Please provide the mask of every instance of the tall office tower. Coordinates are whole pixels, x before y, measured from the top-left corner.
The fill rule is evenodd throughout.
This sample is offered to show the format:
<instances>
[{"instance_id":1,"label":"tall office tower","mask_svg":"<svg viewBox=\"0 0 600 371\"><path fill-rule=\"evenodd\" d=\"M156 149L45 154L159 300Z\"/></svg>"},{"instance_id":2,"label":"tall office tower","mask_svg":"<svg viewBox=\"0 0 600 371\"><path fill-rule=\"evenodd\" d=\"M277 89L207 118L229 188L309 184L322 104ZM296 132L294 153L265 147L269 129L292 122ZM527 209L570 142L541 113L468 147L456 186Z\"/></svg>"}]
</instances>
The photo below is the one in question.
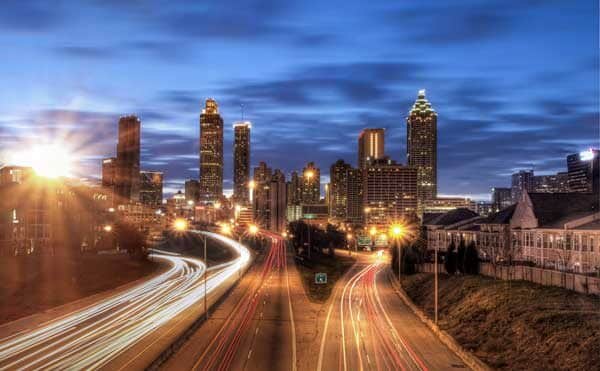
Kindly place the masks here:
<instances>
[{"instance_id":1,"label":"tall office tower","mask_svg":"<svg viewBox=\"0 0 600 371\"><path fill-rule=\"evenodd\" d=\"M565 193L569 192L568 181L568 172L557 172L559 173L548 175L540 175L534 176L533 183L533 191L540 193Z\"/></svg>"},{"instance_id":2,"label":"tall office tower","mask_svg":"<svg viewBox=\"0 0 600 371\"><path fill-rule=\"evenodd\" d=\"M407 158L408 166L417 168L418 201L421 205L426 200L437 198L437 114L425 96L425 90L420 90L417 98L407 118Z\"/></svg>"},{"instance_id":3,"label":"tall office tower","mask_svg":"<svg viewBox=\"0 0 600 371\"><path fill-rule=\"evenodd\" d=\"M522 195L525 191L532 192L534 188L534 171L532 170L526 171L522 170L517 173L512 174L511 179L511 195L513 203L518 203Z\"/></svg>"},{"instance_id":4,"label":"tall office tower","mask_svg":"<svg viewBox=\"0 0 600 371\"><path fill-rule=\"evenodd\" d=\"M346 221L348 214L347 206L348 190L348 173L351 169L351 165L346 163L340 159L333 164L330 169L330 179L328 203L329 207L329 216L333 221L342 222Z\"/></svg>"},{"instance_id":5,"label":"tall office tower","mask_svg":"<svg viewBox=\"0 0 600 371\"><path fill-rule=\"evenodd\" d=\"M301 183L301 204L315 204L319 203L320 199L320 169L315 166L314 162L309 162L303 169Z\"/></svg>"},{"instance_id":6,"label":"tall office tower","mask_svg":"<svg viewBox=\"0 0 600 371\"><path fill-rule=\"evenodd\" d=\"M140 186L139 199L142 204L153 207L157 207L162 204L163 192L163 173L158 171L140 171Z\"/></svg>"},{"instance_id":7,"label":"tall office tower","mask_svg":"<svg viewBox=\"0 0 600 371\"><path fill-rule=\"evenodd\" d=\"M269 194L270 184L272 177L272 171L265 162L260 162L258 167L254 167L254 172L253 179L255 183L253 198L253 212L255 222L264 228L270 228L270 198Z\"/></svg>"},{"instance_id":8,"label":"tall office tower","mask_svg":"<svg viewBox=\"0 0 600 371\"><path fill-rule=\"evenodd\" d=\"M287 193L288 197L287 199L288 205L301 205L301 182L297 172L293 171L290 176L290 180L287 184Z\"/></svg>"},{"instance_id":9,"label":"tall office tower","mask_svg":"<svg viewBox=\"0 0 600 371\"><path fill-rule=\"evenodd\" d=\"M350 168L347 172L346 204L347 216L346 218L348 222L355 224L362 224L364 220L363 191L363 170Z\"/></svg>"},{"instance_id":10,"label":"tall office tower","mask_svg":"<svg viewBox=\"0 0 600 371\"><path fill-rule=\"evenodd\" d=\"M492 190L492 196L491 194L492 202L492 211L497 212L513 204L512 199L511 192L511 188L494 187Z\"/></svg>"},{"instance_id":11,"label":"tall office tower","mask_svg":"<svg viewBox=\"0 0 600 371\"><path fill-rule=\"evenodd\" d=\"M200 200L200 186L199 181L198 181L194 179L189 179L184 182L185 199L187 201L192 201L196 203Z\"/></svg>"},{"instance_id":12,"label":"tall office tower","mask_svg":"<svg viewBox=\"0 0 600 371\"><path fill-rule=\"evenodd\" d=\"M118 126L117 163L115 178L115 195L119 198L118 202L139 201L140 165L140 139L141 123L139 118L133 115L128 116L123 116L119 119Z\"/></svg>"},{"instance_id":13,"label":"tall office tower","mask_svg":"<svg viewBox=\"0 0 600 371\"><path fill-rule=\"evenodd\" d=\"M243 122L238 122L234 124L234 157L233 161L234 165L234 187L233 200L242 204L247 204L249 200L249 195L248 188L250 177L250 141L251 123L247 121Z\"/></svg>"},{"instance_id":14,"label":"tall office tower","mask_svg":"<svg viewBox=\"0 0 600 371\"><path fill-rule=\"evenodd\" d=\"M382 159L385 155L385 133L383 128L370 128L366 129L363 129L358 138L358 167L361 169L365 168L366 162L370 159Z\"/></svg>"},{"instance_id":15,"label":"tall office tower","mask_svg":"<svg viewBox=\"0 0 600 371\"><path fill-rule=\"evenodd\" d=\"M418 169L414 167L409 167L403 166L389 159L383 159L369 161L363 175L363 203L365 210L365 217L367 225L374 225L387 228L395 220L405 217L413 217L417 211L418 199L417 201L418 191L417 183L418 175Z\"/></svg>"},{"instance_id":16,"label":"tall office tower","mask_svg":"<svg viewBox=\"0 0 600 371\"><path fill-rule=\"evenodd\" d=\"M117 165L117 160L114 156L110 158L103 159L102 164L102 178L101 183L103 187L112 188L115 184L116 171Z\"/></svg>"},{"instance_id":17,"label":"tall office tower","mask_svg":"<svg viewBox=\"0 0 600 371\"><path fill-rule=\"evenodd\" d=\"M223 120L219 113L217 102L214 99L210 98L205 101L205 106L200 116L200 192L203 200L214 201L222 197L223 189Z\"/></svg>"},{"instance_id":18,"label":"tall office tower","mask_svg":"<svg viewBox=\"0 0 600 371\"><path fill-rule=\"evenodd\" d=\"M287 208L287 195L285 175L278 169L276 169L271 177L269 189L269 230L276 232L282 232L286 229L287 223L287 218L286 214Z\"/></svg>"},{"instance_id":19,"label":"tall office tower","mask_svg":"<svg viewBox=\"0 0 600 371\"><path fill-rule=\"evenodd\" d=\"M580 153L568 155L567 157L568 179L568 185L571 192L575 192L588 193L592 192L597 194L599 192L600 172L600 161L599 157L600 151L597 149L590 149Z\"/></svg>"}]
</instances>

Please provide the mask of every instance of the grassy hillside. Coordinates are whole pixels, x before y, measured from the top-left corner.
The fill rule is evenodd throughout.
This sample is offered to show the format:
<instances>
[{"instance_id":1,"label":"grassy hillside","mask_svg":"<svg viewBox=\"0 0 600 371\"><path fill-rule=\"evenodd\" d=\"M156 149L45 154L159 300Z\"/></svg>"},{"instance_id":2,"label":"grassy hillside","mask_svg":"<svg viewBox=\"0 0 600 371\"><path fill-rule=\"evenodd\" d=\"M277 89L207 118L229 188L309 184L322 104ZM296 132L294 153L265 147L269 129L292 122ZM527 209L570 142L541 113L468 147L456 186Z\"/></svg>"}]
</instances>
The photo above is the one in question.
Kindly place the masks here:
<instances>
[{"instance_id":1,"label":"grassy hillside","mask_svg":"<svg viewBox=\"0 0 600 371\"><path fill-rule=\"evenodd\" d=\"M600 298L580 294L559 288L542 286L523 281L502 281L480 276L452 277L440 275L439 325L467 349L471 350L483 361L494 368L509 370L585 370L598 369L600 362ZM404 288L413 301L433 318L433 274L418 274L403 279Z\"/></svg>"}]
</instances>

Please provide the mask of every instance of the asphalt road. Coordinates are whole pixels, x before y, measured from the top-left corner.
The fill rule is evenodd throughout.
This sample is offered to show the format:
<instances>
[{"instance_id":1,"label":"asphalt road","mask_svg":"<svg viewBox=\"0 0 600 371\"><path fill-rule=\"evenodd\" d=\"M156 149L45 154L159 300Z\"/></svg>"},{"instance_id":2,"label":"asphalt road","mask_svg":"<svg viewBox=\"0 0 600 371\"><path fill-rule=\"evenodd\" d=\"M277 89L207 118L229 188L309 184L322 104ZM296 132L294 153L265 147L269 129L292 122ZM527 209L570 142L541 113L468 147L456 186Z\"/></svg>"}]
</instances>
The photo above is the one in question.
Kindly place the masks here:
<instances>
[{"instance_id":1,"label":"asphalt road","mask_svg":"<svg viewBox=\"0 0 600 371\"><path fill-rule=\"evenodd\" d=\"M202 313L205 265L199 259L157 252L154 257L170 265L168 270L126 290L106 294L92 303L85 302L81 308L56 312L54 317L50 319L43 315L29 317L0 327L0 369L99 369L142 369L148 365ZM211 237L240 250L240 256L229 263L211 267L205 284L212 303L238 278L238 272L249 264L250 252L233 241L215 234L205 233Z\"/></svg>"},{"instance_id":2,"label":"asphalt road","mask_svg":"<svg viewBox=\"0 0 600 371\"><path fill-rule=\"evenodd\" d=\"M261 231L265 236L272 238L273 242L266 253L258 257L256 262L229 296L218 307L207 322L205 322L177 353L163 366L166 370L295 370L296 358L296 341L288 273L288 257L281 236Z\"/></svg>"},{"instance_id":3,"label":"asphalt road","mask_svg":"<svg viewBox=\"0 0 600 371\"><path fill-rule=\"evenodd\" d=\"M372 254L357 254L357 262L345 275L343 280L339 282L330 301L328 310L323 321L319 352L316 367L317 371L328 370L448 370L467 369L461 359L440 342L427 326L421 322L403 302L395 292L389 279L389 262Z\"/></svg>"}]
</instances>

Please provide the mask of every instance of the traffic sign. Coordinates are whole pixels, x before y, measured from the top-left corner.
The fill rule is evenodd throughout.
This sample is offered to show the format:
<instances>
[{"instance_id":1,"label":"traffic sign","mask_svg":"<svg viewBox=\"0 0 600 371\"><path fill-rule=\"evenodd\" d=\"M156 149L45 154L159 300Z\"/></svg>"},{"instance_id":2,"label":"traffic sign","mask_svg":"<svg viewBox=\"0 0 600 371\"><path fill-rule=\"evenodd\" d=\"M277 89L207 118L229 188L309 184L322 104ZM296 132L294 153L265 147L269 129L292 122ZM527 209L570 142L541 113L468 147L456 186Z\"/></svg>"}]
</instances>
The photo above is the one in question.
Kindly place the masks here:
<instances>
[{"instance_id":1,"label":"traffic sign","mask_svg":"<svg viewBox=\"0 0 600 371\"><path fill-rule=\"evenodd\" d=\"M315 273L315 283L318 284L326 284L327 282L327 273Z\"/></svg>"}]
</instances>

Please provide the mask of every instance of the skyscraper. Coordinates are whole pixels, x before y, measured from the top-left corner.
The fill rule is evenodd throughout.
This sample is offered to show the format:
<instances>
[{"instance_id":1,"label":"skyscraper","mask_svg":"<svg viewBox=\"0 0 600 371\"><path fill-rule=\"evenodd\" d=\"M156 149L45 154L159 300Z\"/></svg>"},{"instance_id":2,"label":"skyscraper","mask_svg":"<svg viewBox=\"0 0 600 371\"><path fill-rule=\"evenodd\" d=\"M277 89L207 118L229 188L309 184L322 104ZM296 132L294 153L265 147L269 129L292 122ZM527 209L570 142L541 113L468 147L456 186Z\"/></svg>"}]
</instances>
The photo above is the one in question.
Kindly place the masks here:
<instances>
[{"instance_id":1,"label":"skyscraper","mask_svg":"<svg viewBox=\"0 0 600 371\"><path fill-rule=\"evenodd\" d=\"M301 205L301 183L297 171L292 171L289 182L287 182L287 201L288 205Z\"/></svg>"},{"instance_id":2,"label":"skyscraper","mask_svg":"<svg viewBox=\"0 0 600 371\"><path fill-rule=\"evenodd\" d=\"M417 169L417 176L418 196L419 204L425 200L437 198L437 114L433 109L431 105L425 97L425 90L420 90L417 98L407 118L407 159L408 165Z\"/></svg>"},{"instance_id":3,"label":"skyscraper","mask_svg":"<svg viewBox=\"0 0 600 371\"><path fill-rule=\"evenodd\" d=\"M215 201L221 197L223 192L223 120L219 113L217 102L214 99L210 98L205 101L205 106L200 116L200 189L201 197L205 200Z\"/></svg>"},{"instance_id":4,"label":"skyscraper","mask_svg":"<svg viewBox=\"0 0 600 371\"><path fill-rule=\"evenodd\" d=\"M190 201L197 202L200 200L200 186L198 181L194 179L189 179L185 181L184 185L185 197L186 201Z\"/></svg>"},{"instance_id":5,"label":"skyscraper","mask_svg":"<svg viewBox=\"0 0 600 371\"><path fill-rule=\"evenodd\" d=\"M346 219L351 223L360 224L364 222L363 191L363 169L354 169L352 168L347 171L346 205L347 217Z\"/></svg>"},{"instance_id":6,"label":"skyscraper","mask_svg":"<svg viewBox=\"0 0 600 371\"><path fill-rule=\"evenodd\" d=\"M302 204L314 204L319 203L320 199L320 169L315 166L314 162L309 162L303 169L302 175L301 186L301 200Z\"/></svg>"},{"instance_id":7,"label":"skyscraper","mask_svg":"<svg viewBox=\"0 0 600 371\"><path fill-rule=\"evenodd\" d=\"M351 165L346 163L340 159L333 164L330 169L329 203L329 215L331 219L341 222L343 222L347 219L348 209L347 211L348 171L351 170Z\"/></svg>"},{"instance_id":8,"label":"skyscraper","mask_svg":"<svg viewBox=\"0 0 600 371\"><path fill-rule=\"evenodd\" d=\"M568 179L568 172L557 172L559 173L548 175L538 175L534 176L534 180L533 191L540 193L564 193L569 192Z\"/></svg>"},{"instance_id":9,"label":"skyscraper","mask_svg":"<svg viewBox=\"0 0 600 371\"><path fill-rule=\"evenodd\" d=\"M492 190L492 211L495 212L499 211L513 204L512 199L511 193L511 188L495 187Z\"/></svg>"},{"instance_id":10,"label":"skyscraper","mask_svg":"<svg viewBox=\"0 0 600 371\"><path fill-rule=\"evenodd\" d=\"M245 122L238 122L234 124L234 190L233 197L235 201L244 204L248 203L249 198L248 185L250 178L250 139L251 123L247 121Z\"/></svg>"},{"instance_id":11,"label":"skyscraper","mask_svg":"<svg viewBox=\"0 0 600 371\"><path fill-rule=\"evenodd\" d=\"M385 133L383 128L371 128L369 129L365 129L359 134L358 143L358 167L361 169L365 168L367 160L372 159L382 159L385 155Z\"/></svg>"},{"instance_id":12,"label":"skyscraper","mask_svg":"<svg viewBox=\"0 0 600 371\"><path fill-rule=\"evenodd\" d=\"M260 162L258 167L255 167L253 177L255 184L253 199L253 205L254 219L258 224L264 228L270 228L270 198L269 189L271 185L272 171L265 162Z\"/></svg>"},{"instance_id":13,"label":"skyscraper","mask_svg":"<svg viewBox=\"0 0 600 371\"><path fill-rule=\"evenodd\" d=\"M511 175L511 192L512 202L516 204L520 200L522 195L525 191L532 192L534 188L534 171L532 170L527 171L523 170L518 172Z\"/></svg>"},{"instance_id":14,"label":"skyscraper","mask_svg":"<svg viewBox=\"0 0 600 371\"><path fill-rule=\"evenodd\" d=\"M567 156L568 177L568 183L570 191L574 192L589 193L599 193L600 173L600 151L597 149L588 149L590 150L579 153L573 154Z\"/></svg>"},{"instance_id":15,"label":"skyscraper","mask_svg":"<svg viewBox=\"0 0 600 371\"><path fill-rule=\"evenodd\" d=\"M369 161L366 168L363 172L363 205L365 209L365 217L367 225L376 225L386 227L396 219L404 217L411 217L416 214L418 202L417 201L418 189L417 184L418 168L403 166L391 160L383 159Z\"/></svg>"},{"instance_id":16,"label":"skyscraper","mask_svg":"<svg viewBox=\"0 0 600 371\"><path fill-rule=\"evenodd\" d=\"M103 187L112 188L115 184L116 170L117 160L115 157L103 159L102 164L102 178L101 183Z\"/></svg>"},{"instance_id":17,"label":"skyscraper","mask_svg":"<svg viewBox=\"0 0 600 371\"><path fill-rule=\"evenodd\" d=\"M287 209L287 196L285 176L279 169L276 169L271 178L269 189L269 229L276 232L281 232L286 229L287 221L286 213Z\"/></svg>"},{"instance_id":18,"label":"skyscraper","mask_svg":"<svg viewBox=\"0 0 600 371\"><path fill-rule=\"evenodd\" d=\"M140 171L140 188L139 199L141 203L149 206L156 207L160 206L162 204L163 190L163 173L158 171Z\"/></svg>"},{"instance_id":19,"label":"skyscraper","mask_svg":"<svg viewBox=\"0 0 600 371\"><path fill-rule=\"evenodd\" d=\"M137 116L131 115L129 116L123 116L119 119L118 128L117 161L115 176L115 194L119 200L118 202L139 201L140 165L140 141L141 121Z\"/></svg>"}]
</instances>

